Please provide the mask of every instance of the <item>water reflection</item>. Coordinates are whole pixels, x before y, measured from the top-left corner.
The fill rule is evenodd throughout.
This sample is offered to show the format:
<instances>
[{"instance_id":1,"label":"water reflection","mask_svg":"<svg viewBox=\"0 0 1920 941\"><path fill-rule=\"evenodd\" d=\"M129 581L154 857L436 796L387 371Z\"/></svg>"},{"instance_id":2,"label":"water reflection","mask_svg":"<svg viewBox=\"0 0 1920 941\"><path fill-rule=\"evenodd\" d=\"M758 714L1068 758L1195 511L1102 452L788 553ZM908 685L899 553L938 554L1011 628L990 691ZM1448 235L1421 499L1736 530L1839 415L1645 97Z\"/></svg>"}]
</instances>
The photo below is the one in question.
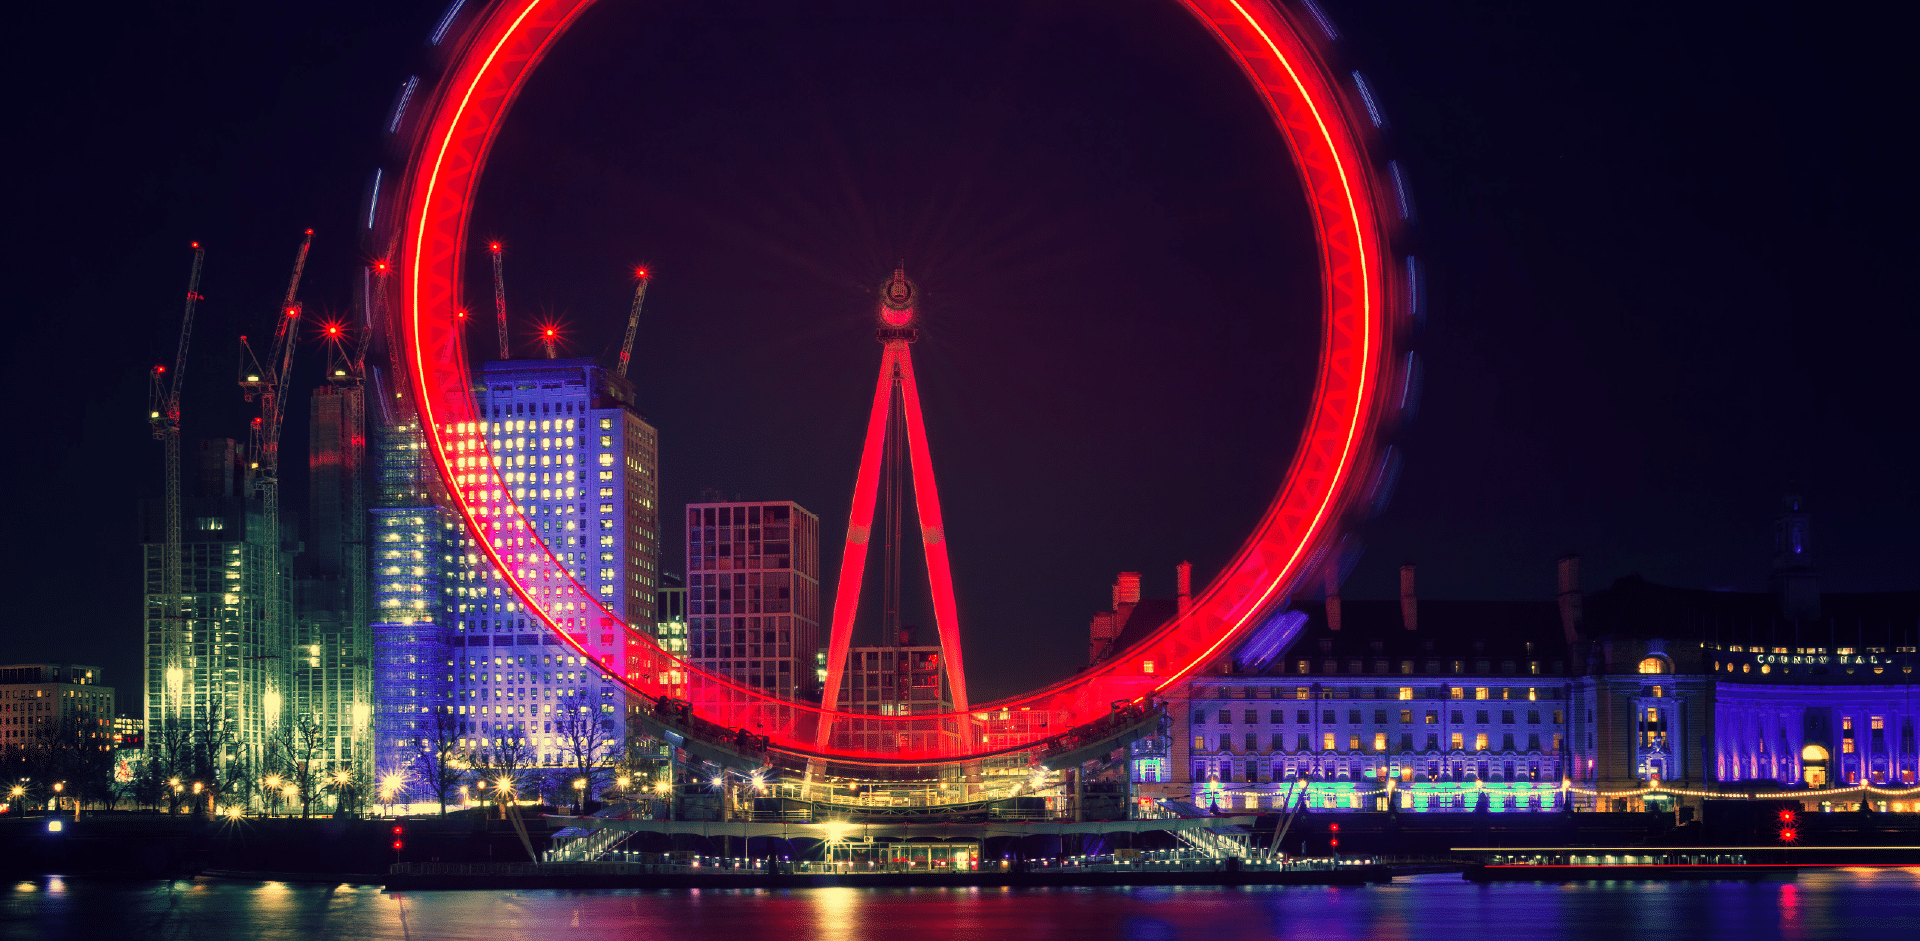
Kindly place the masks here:
<instances>
[{"instance_id":1,"label":"water reflection","mask_svg":"<svg viewBox=\"0 0 1920 941\"><path fill-rule=\"evenodd\" d=\"M1696 883L1469 884L1445 874L1362 888L1122 889L845 889L794 890L435 892L385 893L374 887L201 881L135 883L56 878L25 880L0 888L0 939L189 937L209 941L252 939L510 939L564 932L568 940L701 938L719 941L784 938L842 941L1111 938L1139 941L1266 939L1405 941L1444 938L1635 941L1729 937L1742 939L1894 936L1920 921L1920 872L1908 869L1808 874L1795 881Z\"/></svg>"}]
</instances>

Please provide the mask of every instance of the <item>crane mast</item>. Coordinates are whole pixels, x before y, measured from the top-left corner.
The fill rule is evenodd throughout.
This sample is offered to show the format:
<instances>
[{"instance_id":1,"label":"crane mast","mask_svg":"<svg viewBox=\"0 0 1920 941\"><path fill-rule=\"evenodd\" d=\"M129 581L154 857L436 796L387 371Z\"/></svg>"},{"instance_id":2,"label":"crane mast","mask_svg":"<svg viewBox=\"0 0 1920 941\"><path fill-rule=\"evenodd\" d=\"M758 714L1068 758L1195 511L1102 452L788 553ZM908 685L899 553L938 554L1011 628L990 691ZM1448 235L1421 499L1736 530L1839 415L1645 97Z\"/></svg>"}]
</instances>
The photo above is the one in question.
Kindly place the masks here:
<instances>
[{"instance_id":1,"label":"crane mast","mask_svg":"<svg viewBox=\"0 0 1920 941\"><path fill-rule=\"evenodd\" d=\"M500 352L500 359L504 361L510 358L506 308L504 291L502 249L500 242L492 242L489 246L492 260L498 341Z\"/></svg>"},{"instance_id":2,"label":"crane mast","mask_svg":"<svg viewBox=\"0 0 1920 941\"><path fill-rule=\"evenodd\" d=\"M650 272L644 267L637 270L638 283L632 304L625 337L616 368L616 374L621 380L626 378L632 350L636 339L637 328L650 281Z\"/></svg>"},{"instance_id":3,"label":"crane mast","mask_svg":"<svg viewBox=\"0 0 1920 941\"><path fill-rule=\"evenodd\" d=\"M161 609L162 658L165 669L160 713L157 717L168 729L177 723L185 637L185 618L182 570L181 390L196 306L201 297L198 289L203 267L204 249L195 241L176 357L170 376L165 365L154 366L149 377L149 420L154 438L163 442L165 468L163 533L160 593L149 605Z\"/></svg>"},{"instance_id":4,"label":"crane mast","mask_svg":"<svg viewBox=\"0 0 1920 941\"><path fill-rule=\"evenodd\" d=\"M297 340L301 306L296 297L313 236L309 228L297 252L292 274L276 319L274 339L265 364L255 356L245 337L241 338L243 357L240 382L245 400L260 399L261 411L251 424L248 482L260 499L267 561L265 588L266 621L276 633L284 628L285 620L283 581L281 523L279 505L279 445L291 375L291 363Z\"/></svg>"}]
</instances>

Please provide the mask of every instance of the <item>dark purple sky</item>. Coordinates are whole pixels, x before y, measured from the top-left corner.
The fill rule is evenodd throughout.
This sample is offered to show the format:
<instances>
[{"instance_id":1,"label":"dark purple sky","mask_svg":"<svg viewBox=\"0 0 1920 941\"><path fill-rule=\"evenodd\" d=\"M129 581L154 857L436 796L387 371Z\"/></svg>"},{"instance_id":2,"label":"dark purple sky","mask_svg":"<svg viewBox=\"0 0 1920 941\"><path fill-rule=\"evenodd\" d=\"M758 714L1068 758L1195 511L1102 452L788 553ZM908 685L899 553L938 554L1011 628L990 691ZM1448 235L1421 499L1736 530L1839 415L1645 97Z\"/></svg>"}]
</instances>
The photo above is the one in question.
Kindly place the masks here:
<instances>
[{"instance_id":1,"label":"dark purple sky","mask_svg":"<svg viewBox=\"0 0 1920 941\"><path fill-rule=\"evenodd\" d=\"M585 17L535 75L500 141L477 205L475 237L505 239L514 310L565 317L577 355L610 355L618 341L633 262L659 271L634 368L661 438L668 509L709 487L751 498L796 499L819 512L834 557L879 348L870 339L872 289L898 259L922 281L927 328L915 351L945 500L977 697L1024 689L1072 669L1113 571L1141 568L1159 593L1182 557L1208 577L1235 547L1290 456L1314 346L1315 263L1284 149L1229 64L1171 2L689 2L604 4ZM1591 589L1630 571L1683 586L1757 588L1765 576L1770 518L1790 477L1812 506L1825 584L1837 590L1915 588L1920 565L1911 372L1915 188L1906 168L1903 23L1817 16L1788 4L1592 7L1453 2L1385 5L1328 1L1343 56L1373 81L1415 189L1433 315L1419 344L1427 378L1398 493L1370 526L1349 594L1384 596L1401 561L1420 562L1422 592L1437 597L1542 597L1558 553L1580 551ZM171 2L122 11L41 7L8 64L16 202L6 217L16 312L6 368L28 430L6 472L16 498L7 557L21 619L0 659L91 659L125 686L139 660L134 501L157 491L158 453L142 422L145 368L171 354L190 238L210 246L186 434L244 436L245 409L231 384L235 335L266 328L301 228L318 230L305 296L311 309L346 306L371 170L397 164L383 125L399 84L433 56L423 41L441 7L366 2L301 6Z\"/></svg>"}]
</instances>

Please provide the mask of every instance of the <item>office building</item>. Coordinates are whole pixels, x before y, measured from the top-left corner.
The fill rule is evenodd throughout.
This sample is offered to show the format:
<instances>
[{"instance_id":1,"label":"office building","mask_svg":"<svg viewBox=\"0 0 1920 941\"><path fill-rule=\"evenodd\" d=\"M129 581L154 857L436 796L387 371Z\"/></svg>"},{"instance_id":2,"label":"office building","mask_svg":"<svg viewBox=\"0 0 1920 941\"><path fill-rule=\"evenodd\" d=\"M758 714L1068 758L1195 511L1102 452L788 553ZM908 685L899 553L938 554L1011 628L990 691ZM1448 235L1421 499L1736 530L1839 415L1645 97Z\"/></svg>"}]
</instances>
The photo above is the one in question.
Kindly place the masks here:
<instances>
[{"instance_id":1,"label":"office building","mask_svg":"<svg viewBox=\"0 0 1920 941\"><path fill-rule=\"evenodd\" d=\"M1234 650L1167 697L1172 735L1136 745L1130 757L1137 793L1235 809L1272 808L1300 799L1310 808L1422 811L1654 810L1690 812L1707 795L1804 798L1808 811L1856 809L1865 800L1881 811L1920 812L1920 803L1893 795L1823 795L1821 789L1865 784L1907 789L1920 773L1914 669L1920 665L1920 592L1821 593L1812 561L1809 520L1795 498L1776 522L1776 554L1768 592L1713 591L1660 585L1631 574L1594 593L1581 591L1578 557L1560 559L1557 595L1550 601L1448 601L1417 598L1412 567L1403 568L1400 600L1302 602L1274 615ZM1156 625L1133 626L1124 606L1147 610L1123 574L1113 611L1090 632L1095 652L1121 648Z\"/></svg>"},{"instance_id":2,"label":"office building","mask_svg":"<svg viewBox=\"0 0 1920 941\"><path fill-rule=\"evenodd\" d=\"M784 700L818 700L817 655L820 645L819 518L792 501L690 503L686 509L686 582L691 658L696 667Z\"/></svg>"},{"instance_id":3,"label":"office building","mask_svg":"<svg viewBox=\"0 0 1920 941\"><path fill-rule=\"evenodd\" d=\"M558 641L522 605L465 531L454 534L453 624L449 639L454 663L452 701L466 747L483 760L496 748L525 748L534 768L576 765L584 738L599 757L617 753L625 739L626 693L612 678L641 670L638 634L654 632L659 588L658 435L633 406L632 386L587 359L487 362L475 386L478 419L442 429L453 450L454 486L462 489L503 562L520 572L527 589L550 599L545 606L561 629L586 655ZM586 600L566 597L576 581L613 615L604 616ZM550 567L544 544L559 568Z\"/></svg>"},{"instance_id":4,"label":"office building","mask_svg":"<svg viewBox=\"0 0 1920 941\"><path fill-rule=\"evenodd\" d=\"M375 775L382 779L395 773L416 781L428 780L420 766L434 763L435 724L452 704L450 637L454 623L455 521L445 505L417 418L393 405L391 396L379 396L369 514L372 600L371 626L375 696Z\"/></svg>"},{"instance_id":5,"label":"office building","mask_svg":"<svg viewBox=\"0 0 1920 941\"><path fill-rule=\"evenodd\" d=\"M655 616L656 622L654 633L662 649L675 656L684 658L688 655L689 647L688 637L689 633L687 610L688 591L683 577L674 573L662 573L659 588L656 592Z\"/></svg>"},{"instance_id":6,"label":"office building","mask_svg":"<svg viewBox=\"0 0 1920 941\"><path fill-rule=\"evenodd\" d=\"M0 666L0 751L60 742L111 751L114 747L114 689L100 685L101 671L96 667L65 663L32 663Z\"/></svg>"}]
</instances>

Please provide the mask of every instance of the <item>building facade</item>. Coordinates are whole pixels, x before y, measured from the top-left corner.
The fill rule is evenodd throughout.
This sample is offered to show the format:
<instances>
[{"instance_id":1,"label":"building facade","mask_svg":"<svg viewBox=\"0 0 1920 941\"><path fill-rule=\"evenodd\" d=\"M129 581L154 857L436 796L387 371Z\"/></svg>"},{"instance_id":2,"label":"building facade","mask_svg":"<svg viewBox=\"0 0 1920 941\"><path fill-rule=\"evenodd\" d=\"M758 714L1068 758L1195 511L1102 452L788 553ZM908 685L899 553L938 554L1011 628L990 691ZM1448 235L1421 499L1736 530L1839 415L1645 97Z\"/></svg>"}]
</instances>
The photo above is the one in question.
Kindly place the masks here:
<instances>
[{"instance_id":1,"label":"building facade","mask_svg":"<svg viewBox=\"0 0 1920 941\"><path fill-rule=\"evenodd\" d=\"M367 536L369 523L364 489L367 452L364 391L341 370L340 380L317 388L309 399L309 492L302 550L294 562L291 660L292 718L296 724L309 723L318 733L318 741L300 743L304 758L323 777L344 771L363 783L373 777L375 766L373 635Z\"/></svg>"},{"instance_id":2,"label":"building facade","mask_svg":"<svg viewBox=\"0 0 1920 941\"><path fill-rule=\"evenodd\" d=\"M148 503L143 514L145 720L148 755L180 774L213 774L235 759L264 764L290 713L290 645L286 553L270 543L259 499L246 491L240 448L230 438L199 441L183 501L182 582L178 608L163 593L164 524L159 502Z\"/></svg>"},{"instance_id":3,"label":"building facade","mask_svg":"<svg viewBox=\"0 0 1920 941\"><path fill-rule=\"evenodd\" d=\"M462 744L480 760L497 759L501 749L525 750L527 766L550 769L578 765L583 747L601 760L617 752L625 740L626 692L611 678L640 670L644 646L638 635L654 633L659 578L658 435L634 407L631 385L586 359L493 362L485 364L475 388L480 420L443 429L455 448L454 475L506 563L520 569L531 592L561 593L573 582L586 586L614 617L600 616L586 601L558 601L549 606L562 630L588 653L584 656L555 639L525 610L467 533L454 532L454 616L450 637L452 707L461 724ZM480 472L486 461L498 470L505 489L488 488L494 477ZM543 543L564 570L547 570Z\"/></svg>"},{"instance_id":4,"label":"building facade","mask_svg":"<svg viewBox=\"0 0 1920 941\"><path fill-rule=\"evenodd\" d=\"M100 685L101 672L97 667L66 663L31 663L0 666L0 750L22 749L37 744L51 744L65 738L65 743L111 752L115 746L115 694L113 688Z\"/></svg>"},{"instance_id":5,"label":"building facade","mask_svg":"<svg viewBox=\"0 0 1920 941\"><path fill-rule=\"evenodd\" d=\"M818 700L817 665L820 645L819 518L792 501L693 503L686 507L686 539L688 627L692 662L699 668L784 700Z\"/></svg>"},{"instance_id":6,"label":"building facade","mask_svg":"<svg viewBox=\"0 0 1920 941\"><path fill-rule=\"evenodd\" d=\"M1344 601L1336 596L1271 619L1232 654L1169 701L1171 733L1164 755L1135 749L1133 777L1139 793L1234 809L1276 809L1298 800L1311 808L1426 811L1545 810L1560 806L1573 678L1562 625L1552 603L1435 601L1415 597L1411 567L1403 572L1403 597L1397 601Z\"/></svg>"},{"instance_id":7,"label":"building facade","mask_svg":"<svg viewBox=\"0 0 1920 941\"><path fill-rule=\"evenodd\" d=\"M1298 799L1315 808L1423 811L1580 809L1675 810L1715 793L1777 797L1861 784L1911 788L1920 774L1919 711L1920 592L1820 593L1811 559L1810 527L1796 499L1775 526L1778 544L1769 592L1706 591L1653 584L1632 574L1595 593L1581 591L1578 558L1562 558L1553 601L1481 602L1419 599L1409 565L1398 601L1323 600L1285 610L1168 698L1170 735L1135 743L1130 758L1137 793L1233 809L1274 808ZM1090 634L1096 658L1165 622L1125 574L1115 586L1115 610L1095 619ZM1882 810L1920 812L1920 801L1808 794L1808 810L1835 809L1874 799Z\"/></svg>"},{"instance_id":8,"label":"building facade","mask_svg":"<svg viewBox=\"0 0 1920 941\"><path fill-rule=\"evenodd\" d=\"M373 651L375 775L382 780L399 773L404 779L424 779L420 765L437 761L433 745L440 732L437 727L453 704L451 637L456 614L454 521L446 506L429 459L425 437L415 418L397 409L382 409L375 430L369 518L372 596L371 634Z\"/></svg>"}]
</instances>

